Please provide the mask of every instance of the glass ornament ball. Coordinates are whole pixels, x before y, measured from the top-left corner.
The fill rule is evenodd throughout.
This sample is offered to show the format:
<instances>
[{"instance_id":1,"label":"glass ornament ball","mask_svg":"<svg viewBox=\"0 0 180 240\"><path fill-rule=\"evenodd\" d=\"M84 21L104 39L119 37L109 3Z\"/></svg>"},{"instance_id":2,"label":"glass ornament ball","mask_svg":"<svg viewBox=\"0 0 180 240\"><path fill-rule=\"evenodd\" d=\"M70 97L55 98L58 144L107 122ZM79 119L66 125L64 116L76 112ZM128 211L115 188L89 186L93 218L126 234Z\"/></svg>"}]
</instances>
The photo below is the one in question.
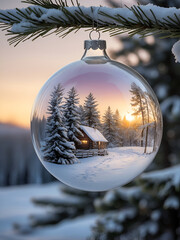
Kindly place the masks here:
<instances>
[{"instance_id":1,"label":"glass ornament ball","mask_svg":"<svg viewBox=\"0 0 180 240\"><path fill-rule=\"evenodd\" d=\"M157 153L160 145L162 134L162 117L158 101L152 89L142 76L129 67L110 59L105 52L106 44L105 40L87 40L85 43L85 52L81 60L72 63L57 71L44 85L41 89L36 99L32 110L31 121L31 129L33 144L37 154L44 167L54 176L59 180L72 187L83 190L92 191L103 191L123 185L129 182L143 171L152 161Z\"/></svg>"}]
</instances>

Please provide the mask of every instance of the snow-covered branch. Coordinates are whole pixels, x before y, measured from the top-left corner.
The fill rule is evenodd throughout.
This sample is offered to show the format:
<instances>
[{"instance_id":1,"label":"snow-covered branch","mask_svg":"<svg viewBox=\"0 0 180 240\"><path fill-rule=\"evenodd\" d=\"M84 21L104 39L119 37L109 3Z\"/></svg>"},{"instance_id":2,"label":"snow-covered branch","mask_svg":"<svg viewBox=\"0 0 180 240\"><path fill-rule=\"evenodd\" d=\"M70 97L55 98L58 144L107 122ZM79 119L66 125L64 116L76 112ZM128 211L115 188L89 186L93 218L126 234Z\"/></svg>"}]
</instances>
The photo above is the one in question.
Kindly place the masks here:
<instances>
[{"instance_id":1,"label":"snow-covered branch","mask_svg":"<svg viewBox=\"0 0 180 240\"><path fill-rule=\"evenodd\" d=\"M180 9L174 8L176 7L167 8L156 6L152 4L133 6L129 8L87 7L81 6L77 1L76 5L71 1L73 6L68 6L66 1L32 0L26 0L25 3L34 4L29 7L21 9L0 10L0 26L2 29L7 31L7 35L13 35L9 40L10 44L14 44L16 45L31 38L34 40L39 37L44 37L50 34L55 34L64 37L74 31L76 32L81 29L91 30L94 27L103 32L109 32L110 36L118 35L122 33L126 32L131 36L138 34L142 37L152 34L162 37L167 37L176 38L180 37ZM180 62L180 57L178 43L173 48L173 52L175 55L176 61Z\"/></svg>"},{"instance_id":2,"label":"snow-covered branch","mask_svg":"<svg viewBox=\"0 0 180 240\"><path fill-rule=\"evenodd\" d=\"M177 165L166 169L165 169L147 173L142 174L141 179L142 183L143 183L145 188L149 188L148 187L152 188L152 183L154 186L153 190L155 190L155 187L158 191L158 195L159 197L163 197L167 195L171 188L172 188L178 192L180 191L180 164Z\"/></svg>"},{"instance_id":3,"label":"snow-covered branch","mask_svg":"<svg viewBox=\"0 0 180 240\"><path fill-rule=\"evenodd\" d=\"M92 29L92 25L102 31L108 31L111 36L120 34L127 31L130 35L139 34L143 36L151 34L161 34L165 37L180 37L180 10L174 7L170 8L166 8L160 7L150 4L144 6L140 5L129 8L87 7L79 6L81 5L73 6L50 4L44 5L46 4L32 6L22 9L0 10L0 19L1 27L7 30L9 35L15 35L10 39L10 43L18 43L26 40L30 38L34 39L40 36L45 36L50 33L58 34L62 37L73 31L76 31L82 28ZM30 3L38 4L38 1L30 1Z\"/></svg>"},{"instance_id":4,"label":"snow-covered branch","mask_svg":"<svg viewBox=\"0 0 180 240\"><path fill-rule=\"evenodd\" d=\"M175 60L176 62L180 62L180 40L178 41L173 45L172 52L174 54Z\"/></svg>"},{"instance_id":5,"label":"snow-covered branch","mask_svg":"<svg viewBox=\"0 0 180 240\"><path fill-rule=\"evenodd\" d=\"M175 120L179 121L178 120L180 116L180 97L178 95L172 96L164 100L161 104L161 108L163 115L167 118L169 122L173 122Z\"/></svg>"}]
</instances>

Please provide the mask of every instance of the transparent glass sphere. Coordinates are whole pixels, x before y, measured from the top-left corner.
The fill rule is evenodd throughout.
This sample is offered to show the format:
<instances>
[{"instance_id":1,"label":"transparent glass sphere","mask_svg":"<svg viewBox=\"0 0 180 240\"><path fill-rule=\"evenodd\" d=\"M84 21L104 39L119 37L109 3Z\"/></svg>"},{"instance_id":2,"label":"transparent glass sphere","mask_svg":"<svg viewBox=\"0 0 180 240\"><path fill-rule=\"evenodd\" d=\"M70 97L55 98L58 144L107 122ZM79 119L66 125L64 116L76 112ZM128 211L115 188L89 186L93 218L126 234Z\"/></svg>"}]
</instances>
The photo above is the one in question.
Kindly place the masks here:
<instances>
[{"instance_id":1,"label":"transparent glass sphere","mask_svg":"<svg viewBox=\"0 0 180 240\"><path fill-rule=\"evenodd\" d=\"M48 171L59 180L72 187L83 190L92 191L102 191L126 184L142 172L152 161L157 153L160 145L162 134L162 117L158 101L154 93L149 85L142 76L132 69L109 58L105 51L104 43L100 41L87 41L85 45L85 53L81 60L72 63L59 70L47 81L41 89L35 101L32 112L31 119L31 130L34 147L41 162ZM99 42L99 46L95 44Z\"/></svg>"}]
</instances>

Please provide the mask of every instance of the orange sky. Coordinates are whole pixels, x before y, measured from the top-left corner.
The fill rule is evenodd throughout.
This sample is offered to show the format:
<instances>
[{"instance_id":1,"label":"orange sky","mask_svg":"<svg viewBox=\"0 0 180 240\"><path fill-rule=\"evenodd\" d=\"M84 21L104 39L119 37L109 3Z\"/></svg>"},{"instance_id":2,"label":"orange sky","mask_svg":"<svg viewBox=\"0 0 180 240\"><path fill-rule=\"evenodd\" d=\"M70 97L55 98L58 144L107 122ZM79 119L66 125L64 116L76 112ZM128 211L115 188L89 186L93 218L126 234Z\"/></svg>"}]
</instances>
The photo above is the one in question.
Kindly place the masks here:
<instances>
[{"instance_id":1,"label":"orange sky","mask_svg":"<svg viewBox=\"0 0 180 240\"><path fill-rule=\"evenodd\" d=\"M56 36L52 36L42 39L38 39L33 42L30 40L17 46L18 47L9 46L5 32L0 31L0 109L0 122L7 122L14 123L21 126L29 127L31 109L35 98L41 87L50 76L59 69L69 63L80 59L84 51L83 48L83 41L88 38L88 33L81 31L77 34L73 34L63 39L61 39ZM1 0L0 5L0 9L8 9L16 7L25 7L27 4L22 4L20 0ZM117 48L118 44L115 38L110 38L108 34L103 34L101 38L107 40L107 42L109 49ZM94 5L107 5L105 0L96 0ZM86 6L91 5L92 1L88 0L84 0L79 2ZM129 1L130 5L134 1Z\"/></svg>"}]
</instances>

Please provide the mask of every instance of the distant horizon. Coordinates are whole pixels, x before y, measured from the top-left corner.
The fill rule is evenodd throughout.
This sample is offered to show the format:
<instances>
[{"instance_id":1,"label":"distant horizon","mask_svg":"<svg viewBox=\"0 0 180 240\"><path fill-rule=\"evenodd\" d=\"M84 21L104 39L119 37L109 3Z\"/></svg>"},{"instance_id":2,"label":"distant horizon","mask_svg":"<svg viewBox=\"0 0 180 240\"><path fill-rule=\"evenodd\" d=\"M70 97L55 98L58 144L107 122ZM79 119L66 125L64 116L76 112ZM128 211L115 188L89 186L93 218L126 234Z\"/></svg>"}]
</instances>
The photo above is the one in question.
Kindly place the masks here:
<instances>
[{"instance_id":1,"label":"distant horizon","mask_svg":"<svg viewBox=\"0 0 180 240\"><path fill-rule=\"evenodd\" d=\"M72 62L80 60L84 52L83 41L89 38L88 33L82 30L77 33L72 35L72 34L63 39L60 38L55 35L48 36L47 38L40 38L33 42L30 40L20 44L16 47L10 46L9 45L5 31L0 31L1 45L1 55L0 76L1 80L0 85L0 104L1 108L0 115L0 121L4 123L9 123L21 127L30 128L30 116L32 107L36 96L43 85L57 70ZM2 0L0 4L0 9L5 9L22 8L27 6L27 4L23 4L20 0ZM108 49L115 50L120 49L120 44L115 37L111 38L107 32L100 35L102 39L107 40L107 52L110 56ZM94 5L100 5L108 6L107 1L97 0ZM83 5L88 6L92 5L92 1L82 0L79 2ZM125 3L130 6L133 0Z\"/></svg>"},{"instance_id":2,"label":"distant horizon","mask_svg":"<svg viewBox=\"0 0 180 240\"><path fill-rule=\"evenodd\" d=\"M30 124L29 127L27 126L19 125L18 123L10 122L6 122L0 121L0 125L5 125L19 128L23 129L30 130Z\"/></svg>"}]
</instances>

